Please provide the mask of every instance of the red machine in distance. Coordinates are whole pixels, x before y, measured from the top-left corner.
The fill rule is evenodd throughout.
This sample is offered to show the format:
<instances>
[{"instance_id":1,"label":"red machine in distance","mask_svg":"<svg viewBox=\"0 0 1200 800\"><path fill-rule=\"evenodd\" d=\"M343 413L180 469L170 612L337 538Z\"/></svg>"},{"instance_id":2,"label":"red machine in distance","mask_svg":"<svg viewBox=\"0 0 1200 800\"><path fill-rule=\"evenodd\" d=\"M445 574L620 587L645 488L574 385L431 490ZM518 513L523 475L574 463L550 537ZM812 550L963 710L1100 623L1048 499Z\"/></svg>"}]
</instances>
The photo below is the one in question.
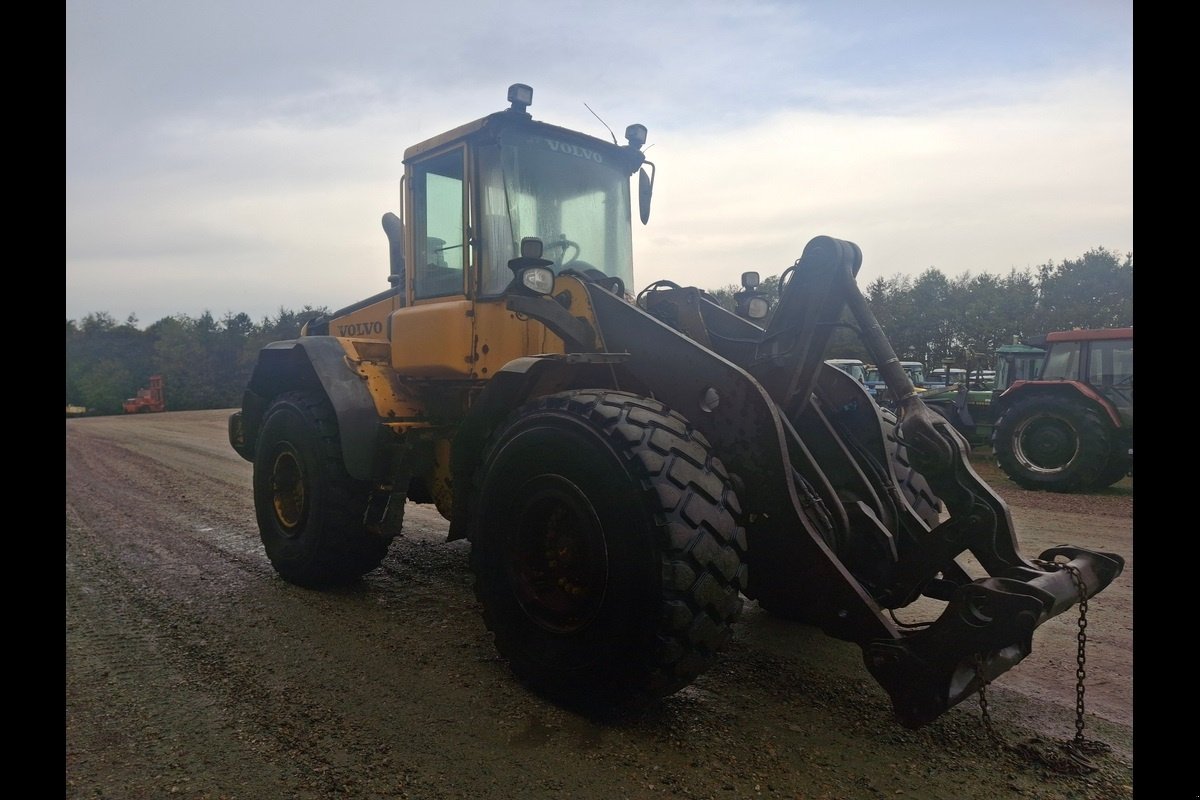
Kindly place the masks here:
<instances>
[{"instance_id":1,"label":"red machine in distance","mask_svg":"<svg viewBox=\"0 0 1200 800\"><path fill-rule=\"evenodd\" d=\"M137 390L136 396L123 401L123 408L126 413L138 413L161 412L166 410L165 401L165 383L162 375L154 375L149 378L149 386Z\"/></svg>"}]
</instances>

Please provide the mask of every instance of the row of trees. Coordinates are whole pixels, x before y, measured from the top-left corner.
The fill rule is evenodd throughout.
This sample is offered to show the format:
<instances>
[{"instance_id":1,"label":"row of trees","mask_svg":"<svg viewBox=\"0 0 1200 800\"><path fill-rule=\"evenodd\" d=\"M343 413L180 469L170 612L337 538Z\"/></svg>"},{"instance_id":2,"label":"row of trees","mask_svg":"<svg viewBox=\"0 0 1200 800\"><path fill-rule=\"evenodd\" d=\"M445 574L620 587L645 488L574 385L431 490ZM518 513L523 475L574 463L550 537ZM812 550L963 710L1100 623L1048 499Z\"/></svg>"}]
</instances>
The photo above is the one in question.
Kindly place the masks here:
<instances>
[{"instance_id":1,"label":"row of trees","mask_svg":"<svg viewBox=\"0 0 1200 800\"><path fill-rule=\"evenodd\" d=\"M240 405L243 392L259 350L269 342L296 337L305 322L329 310L309 307L297 312L286 310L256 323L245 313L229 314L217 321L208 311L196 319L181 315L164 318L141 330L132 316L121 324L106 312L91 313L78 322L66 321L66 403L87 407L88 413L105 414L122 413L122 401L147 384L150 374L162 374L165 378L167 407L171 410L226 408Z\"/></svg>"},{"instance_id":2,"label":"row of trees","mask_svg":"<svg viewBox=\"0 0 1200 800\"><path fill-rule=\"evenodd\" d=\"M1132 253L1123 257L1102 248L1086 252L1081 258L1001 276L965 273L952 279L933 267L915 278L904 276L875 280L865 288L866 297L900 357L934 366L948 361L963 367L991 367L990 356L999 345L1054 330L1132 326ZM104 311L66 322L66 403L85 406L92 413L122 413L122 400L133 395L153 373L165 375L168 409L177 410L237 407L259 350L268 342L297 337L303 323L329 309L306 307L298 312L281 309L277 316L255 322L245 313L229 314L218 320L206 312L198 318L177 315L160 320L142 330L133 316L121 324ZM868 358L853 329L843 329L835 335L827 357ZM735 287L725 287L709 293L732 309ZM779 276L771 276L762 285L772 302L777 295Z\"/></svg>"}]
</instances>

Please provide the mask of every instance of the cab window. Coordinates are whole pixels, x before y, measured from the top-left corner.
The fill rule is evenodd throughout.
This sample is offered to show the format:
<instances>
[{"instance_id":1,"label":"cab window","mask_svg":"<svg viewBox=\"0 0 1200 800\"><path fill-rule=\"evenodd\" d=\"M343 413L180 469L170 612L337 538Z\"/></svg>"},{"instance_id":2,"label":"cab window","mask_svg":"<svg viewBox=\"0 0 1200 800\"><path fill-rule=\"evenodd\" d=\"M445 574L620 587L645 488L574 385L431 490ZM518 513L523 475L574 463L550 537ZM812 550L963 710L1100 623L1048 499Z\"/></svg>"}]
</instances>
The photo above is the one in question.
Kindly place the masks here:
<instances>
[{"instance_id":1,"label":"cab window","mask_svg":"<svg viewBox=\"0 0 1200 800\"><path fill-rule=\"evenodd\" d=\"M1044 369L1041 378L1045 380L1079 380L1079 368L1080 346L1079 342L1061 342L1053 344L1046 359Z\"/></svg>"},{"instance_id":2,"label":"cab window","mask_svg":"<svg viewBox=\"0 0 1200 800\"><path fill-rule=\"evenodd\" d=\"M1104 340L1091 343L1089 360L1089 383L1098 386L1132 386L1132 340Z\"/></svg>"},{"instance_id":3,"label":"cab window","mask_svg":"<svg viewBox=\"0 0 1200 800\"><path fill-rule=\"evenodd\" d=\"M414 298L419 299L463 294L466 262L464 150L457 149L414 166L412 183L414 214Z\"/></svg>"}]
</instances>

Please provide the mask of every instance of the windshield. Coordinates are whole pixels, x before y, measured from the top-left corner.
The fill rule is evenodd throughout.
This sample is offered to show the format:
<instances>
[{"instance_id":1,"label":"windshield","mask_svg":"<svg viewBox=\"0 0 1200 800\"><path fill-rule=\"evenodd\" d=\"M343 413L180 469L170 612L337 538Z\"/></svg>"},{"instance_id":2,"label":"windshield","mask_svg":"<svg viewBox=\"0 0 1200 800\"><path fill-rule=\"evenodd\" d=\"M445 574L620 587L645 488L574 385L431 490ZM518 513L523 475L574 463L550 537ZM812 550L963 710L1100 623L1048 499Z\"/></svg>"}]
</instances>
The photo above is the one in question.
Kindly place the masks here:
<instances>
[{"instance_id":1,"label":"windshield","mask_svg":"<svg viewBox=\"0 0 1200 800\"><path fill-rule=\"evenodd\" d=\"M919 386L923 385L926 381L924 372L924 368L922 364L913 364L901 361L901 365L908 375L910 380L914 385Z\"/></svg>"},{"instance_id":2,"label":"windshield","mask_svg":"<svg viewBox=\"0 0 1200 800\"><path fill-rule=\"evenodd\" d=\"M1045 358L1041 378L1045 380L1079 380L1079 362L1082 347L1080 342L1057 342L1050 347Z\"/></svg>"},{"instance_id":3,"label":"windshield","mask_svg":"<svg viewBox=\"0 0 1200 800\"><path fill-rule=\"evenodd\" d=\"M521 239L535 236L544 242L543 257L554 262L552 268L557 273L565 269L602 271L608 277L620 277L627 287L633 286L629 179L627 170L607 151L585 140L572 140L557 132L550 135L506 130L499 145L479 150L480 202L480 232L484 256L481 295L500 294L514 277L506 262L517 256Z\"/></svg>"}]
</instances>

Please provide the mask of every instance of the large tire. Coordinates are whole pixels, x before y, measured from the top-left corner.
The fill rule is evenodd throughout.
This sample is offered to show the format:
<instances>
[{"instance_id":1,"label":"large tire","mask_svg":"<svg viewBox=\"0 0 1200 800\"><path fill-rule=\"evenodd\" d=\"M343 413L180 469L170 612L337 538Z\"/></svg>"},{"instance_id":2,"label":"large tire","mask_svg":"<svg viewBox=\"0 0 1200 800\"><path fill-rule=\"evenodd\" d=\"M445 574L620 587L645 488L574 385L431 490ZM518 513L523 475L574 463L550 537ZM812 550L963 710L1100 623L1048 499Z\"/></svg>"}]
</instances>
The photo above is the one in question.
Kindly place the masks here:
<instances>
[{"instance_id":1,"label":"large tire","mask_svg":"<svg viewBox=\"0 0 1200 800\"><path fill-rule=\"evenodd\" d=\"M1088 491L1097 488L1106 474L1111 448L1110 426L1095 410L1067 396L1041 395L1017 400L1002 413L993 431L992 446L998 466L1017 484L1025 489L1064 492Z\"/></svg>"},{"instance_id":2,"label":"large tire","mask_svg":"<svg viewBox=\"0 0 1200 800\"><path fill-rule=\"evenodd\" d=\"M595 708L636 704L673 693L708 669L727 640L742 607L741 591L746 585L745 534L737 519L740 509L727 474L704 437L683 418L656 401L619 391L571 391L541 398L520 409L492 436L478 477L471 553L476 595L498 650L521 680L556 701Z\"/></svg>"},{"instance_id":3,"label":"large tire","mask_svg":"<svg viewBox=\"0 0 1200 800\"><path fill-rule=\"evenodd\" d=\"M387 552L389 540L369 532L363 523L371 485L349 477L343 462L335 413L327 398L316 392L292 392L279 396L268 408L258 440L253 475L254 500L260 535L267 555L277 573L287 581L314 589L351 583L378 566Z\"/></svg>"}]
</instances>

